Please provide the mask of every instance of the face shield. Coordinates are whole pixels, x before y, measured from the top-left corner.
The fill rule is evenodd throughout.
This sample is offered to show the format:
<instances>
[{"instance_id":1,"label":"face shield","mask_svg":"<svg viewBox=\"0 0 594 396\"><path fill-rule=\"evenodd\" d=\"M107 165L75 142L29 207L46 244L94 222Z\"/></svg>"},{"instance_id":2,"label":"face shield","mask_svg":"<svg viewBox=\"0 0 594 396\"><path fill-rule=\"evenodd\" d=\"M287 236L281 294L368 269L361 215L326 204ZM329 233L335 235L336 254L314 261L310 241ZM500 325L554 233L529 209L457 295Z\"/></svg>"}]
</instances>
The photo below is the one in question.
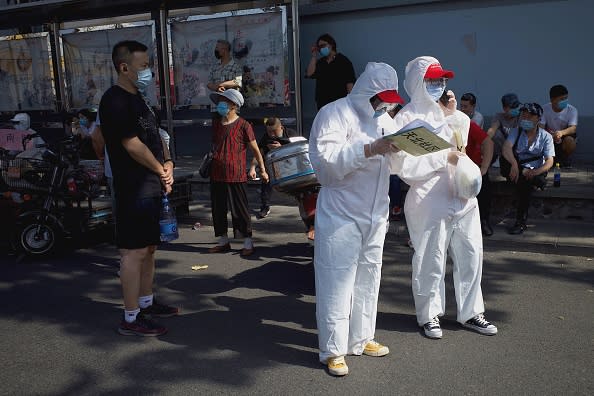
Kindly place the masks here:
<instances>
[{"instance_id":1,"label":"face shield","mask_svg":"<svg viewBox=\"0 0 594 396\"><path fill-rule=\"evenodd\" d=\"M377 118L386 112L391 113L395 113L397 108L404 102L395 89L381 92L371 98L370 102L374 110L374 118Z\"/></svg>"}]
</instances>

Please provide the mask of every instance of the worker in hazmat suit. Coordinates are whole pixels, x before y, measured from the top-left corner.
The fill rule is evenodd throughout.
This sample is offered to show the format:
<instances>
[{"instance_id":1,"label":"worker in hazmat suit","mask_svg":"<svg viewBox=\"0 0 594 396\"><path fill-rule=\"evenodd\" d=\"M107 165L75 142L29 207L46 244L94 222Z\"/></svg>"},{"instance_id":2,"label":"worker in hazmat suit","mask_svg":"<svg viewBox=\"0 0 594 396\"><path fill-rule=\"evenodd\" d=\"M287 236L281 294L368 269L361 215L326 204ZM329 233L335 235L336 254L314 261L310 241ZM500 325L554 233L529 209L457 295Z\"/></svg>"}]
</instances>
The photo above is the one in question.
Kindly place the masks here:
<instances>
[{"instance_id":1,"label":"worker in hazmat suit","mask_svg":"<svg viewBox=\"0 0 594 396\"><path fill-rule=\"evenodd\" d=\"M36 131L31 128L31 123L30 116L26 113L18 113L10 120L16 130L23 131L31 135L36 135L28 140L24 149L25 150L21 152L15 157L19 158L34 159L38 160L42 159L42 155L46 149L45 146L45 142L42 137L38 135Z\"/></svg>"},{"instance_id":2,"label":"worker in hazmat suit","mask_svg":"<svg viewBox=\"0 0 594 396\"><path fill-rule=\"evenodd\" d=\"M398 174L410 187L406 197L404 209L411 240L414 247L412 285L418 323L429 338L442 338L442 333L439 321L445 310L445 290L444 279L448 251L453 261L453 276L457 306L457 321L466 327L485 335L495 335L498 329L485 319L481 284L483 253L479 211L475 196L480 188L480 181L474 184L474 194L463 193L466 186L459 186L459 174L469 171L475 176L467 178L468 185L480 178L480 172L462 151L467 142L470 119L456 108L456 102L452 92L448 91L449 99L445 106L438 101L446 89L447 79L453 78L453 72L443 69L438 60L432 57L423 56L410 61L405 70L404 86L411 100L394 118L397 130L416 119L424 120L436 130L436 134L452 144L453 148L421 156L415 157L402 151L391 155L393 172Z\"/></svg>"},{"instance_id":3,"label":"worker in hazmat suit","mask_svg":"<svg viewBox=\"0 0 594 396\"><path fill-rule=\"evenodd\" d=\"M374 340L383 247L387 224L388 210L389 163L384 154L398 150L381 136L383 132L389 133L394 125L387 111L403 102L397 92L398 84L396 70L384 63L368 63L349 95L321 107L313 123L309 141L309 156L321 187L317 202L315 226L314 260L316 291L316 313L319 336L319 358L321 363L327 365L330 374L339 376L349 374L344 358L345 354L379 356L388 355L389 349Z\"/></svg>"}]
</instances>

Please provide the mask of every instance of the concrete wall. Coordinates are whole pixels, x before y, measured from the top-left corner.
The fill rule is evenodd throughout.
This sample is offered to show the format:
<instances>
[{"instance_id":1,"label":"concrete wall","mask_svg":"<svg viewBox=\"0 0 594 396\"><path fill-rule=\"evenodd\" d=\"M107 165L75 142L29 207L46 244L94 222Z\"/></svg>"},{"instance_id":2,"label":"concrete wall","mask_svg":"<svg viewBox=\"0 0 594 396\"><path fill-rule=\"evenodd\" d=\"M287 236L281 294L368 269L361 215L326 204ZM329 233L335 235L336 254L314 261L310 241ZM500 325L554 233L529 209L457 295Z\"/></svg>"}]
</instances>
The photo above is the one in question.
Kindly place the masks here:
<instances>
[{"instance_id":1,"label":"concrete wall","mask_svg":"<svg viewBox=\"0 0 594 396\"><path fill-rule=\"evenodd\" d=\"M337 13L317 13L314 6L305 7L300 20L301 62L304 74L310 58L309 47L321 33L329 32L336 40L339 52L343 52L354 64L356 73L361 74L367 61L383 61L393 65L398 72L402 94L405 67L409 60L422 55L431 55L439 59L444 67L456 71L456 76L448 86L459 95L470 90L478 96L480 112L489 117L501 109L500 98L506 92L516 92L522 101L549 102L548 91L551 86L559 83L567 86L570 92L570 102L578 108L580 117L578 126L579 142L576 157L590 162L594 162L594 110L588 105L594 90L592 38L594 38L593 8L591 0L568 0L564 1L446 1L416 5L395 1L393 7L354 10ZM302 78L304 119L307 132L316 113L314 99L315 81Z\"/></svg>"}]
</instances>

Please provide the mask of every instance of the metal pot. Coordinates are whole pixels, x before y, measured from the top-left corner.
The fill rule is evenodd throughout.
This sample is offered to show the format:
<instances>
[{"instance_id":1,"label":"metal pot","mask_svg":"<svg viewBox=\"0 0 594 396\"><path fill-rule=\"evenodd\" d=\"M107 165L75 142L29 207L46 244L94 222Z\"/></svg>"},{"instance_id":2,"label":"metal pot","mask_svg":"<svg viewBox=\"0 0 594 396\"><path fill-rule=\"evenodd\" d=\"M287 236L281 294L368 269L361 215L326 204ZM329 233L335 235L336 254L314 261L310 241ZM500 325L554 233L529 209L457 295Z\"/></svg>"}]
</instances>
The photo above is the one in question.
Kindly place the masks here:
<instances>
[{"instance_id":1,"label":"metal pot","mask_svg":"<svg viewBox=\"0 0 594 396\"><path fill-rule=\"evenodd\" d=\"M296 141L282 146L269 152L266 157L265 163L272 187L276 190L282 192L292 193L318 185L317 179L309 158L307 141Z\"/></svg>"}]
</instances>

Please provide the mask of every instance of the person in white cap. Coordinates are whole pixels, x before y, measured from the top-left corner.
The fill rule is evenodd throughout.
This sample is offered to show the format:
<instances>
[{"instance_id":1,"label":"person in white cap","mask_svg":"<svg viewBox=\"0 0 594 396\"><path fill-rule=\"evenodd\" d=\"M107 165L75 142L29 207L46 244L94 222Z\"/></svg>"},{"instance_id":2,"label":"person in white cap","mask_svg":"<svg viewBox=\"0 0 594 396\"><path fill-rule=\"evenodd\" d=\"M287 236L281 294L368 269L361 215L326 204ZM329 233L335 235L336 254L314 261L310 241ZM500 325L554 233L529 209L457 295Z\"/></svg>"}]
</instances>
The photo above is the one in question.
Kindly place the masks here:
<instances>
[{"instance_id":1,"label":"person in white cap","mask_svg":"<svg viewBox=\"0 0 594 396\"><path fill-rule=\"evenodd\" d=\"M406 197L404 209L411 241L414 248L412 284L417 320L427 337L437 339L443 336L438 318L445 313L445 290L444 279L448 251L453 261L453 276L457 308L457 321L466 327L485 335L495 335L498 329L485 319L481 284L483 253L479 211L476 198L458 193L455 187L456 175L466 164L476 171L476 179L480 180L480 171L465 154L453 148L417 157L401 152L392 155L392 168L410 187ZM466 145L467 141L470 119L456 108L456 102L452 91L447 91L450 97L447 107L438 102L446 88L447 79L453 78L454 73L443 69L437 59L426 55L414 59L406 65L404 86L411 100L394 118L397 130L417 119L424 120L434 128L438 136L460 148Z\"/></svg>"},{"instance_id":2,"label":"person in white cap","mask_svg":"<svg viewBox=\"0 0 594 396\"><path fill-rule=\"evenodd\" d=\"M42 155L45 150L45 146L44 148L45 143L44 139L37 135L27 142L25 147L23 151L17 155L18 158L22 158L41 159ZM37 133L36 131L30 128L31 123L30 120L30 116L26 113L18 113L10 120L12 123L14 128L20 131L24 131L32 135Z\"/></svg>"},{"instance_id":3,"label":"person in white cap","mask_svg":"<svg viewBox=\"0 0 594 396\"><path fill-rule=\"evenodd\" d=\"M210 172L211 205L215 237L219 237L217 245L209 249L209 253L219 253L231 251L228 235L227 211L231 212L233 230L235 238L241 237L245 238L243 247L240 253L242 257L253 255L254 249L250 213L246 190L247 182L247 165L246 148L250 148L261 169L261 177L266 183L268 179L263 159L257 144L251 124L237 114L244 103L244 98L238 90L230 89L219 92L213 93L209 97L216 105L216 109L219 116L213 119L213 132L212 136L213 156Z\"/></svg>"},{"instance_id":4,"label":"person in white cap","mask_svg":"<svg viewBox=\"0 0 594 396\"><path fill-rule=\"evenodd\" d=\"M316 208L314 254L316 305L320 363L327 365L330 375L341 376L349 374L344 355L385 356L390 349L374 340L383 251L388 215L389 160L383 154L398 150L387 140L382 138L382 132L393 132L393 123L387 112L403 102L397 91L398 83L396 71L387 64L370 62L348 95L322 107L314 119L309 140L309 156L321 187Z\"/></svg>"}]
</instances>

